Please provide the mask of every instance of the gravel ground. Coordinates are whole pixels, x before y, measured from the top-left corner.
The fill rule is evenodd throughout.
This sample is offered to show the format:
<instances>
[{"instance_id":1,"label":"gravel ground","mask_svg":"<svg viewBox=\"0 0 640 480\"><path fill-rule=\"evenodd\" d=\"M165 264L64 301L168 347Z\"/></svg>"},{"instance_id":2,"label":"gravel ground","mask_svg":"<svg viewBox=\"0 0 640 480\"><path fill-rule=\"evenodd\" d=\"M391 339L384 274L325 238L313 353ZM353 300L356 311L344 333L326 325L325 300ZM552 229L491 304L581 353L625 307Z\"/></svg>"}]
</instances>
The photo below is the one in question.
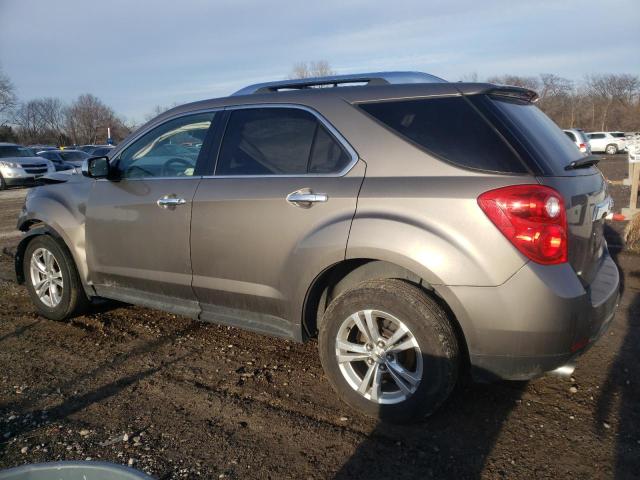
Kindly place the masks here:
<instances>
[{"instance_id":1,"label":"gravel ground","mask_svg":"<svg viewBox=\"0 0 640 480\"><path fill-rule=\"evenodd\" d=\"M11 256L0 255L0 468L45 461L97 459L132 465L159 478L491 478L637 478L640 474L640 259L616 246L617 260L626 280L620 308L607 335L580 360L572 380L545 377L528 382L507 382L490 385L463 384L431 419L406 427L382 425L349 409L336 398L321 370L315 342L302 345L136 307L106 305L67 324L39 318L28 300L25 289L14 283ZM0 192L0 245L10 253L19 238L12 232L25 190ZM620 184L626 173L625 156L619 155L601 162L618 209L628 202L629 189ZM621 221L608 230L609 243L621 246Z\"/></svg>"}]
</instances>

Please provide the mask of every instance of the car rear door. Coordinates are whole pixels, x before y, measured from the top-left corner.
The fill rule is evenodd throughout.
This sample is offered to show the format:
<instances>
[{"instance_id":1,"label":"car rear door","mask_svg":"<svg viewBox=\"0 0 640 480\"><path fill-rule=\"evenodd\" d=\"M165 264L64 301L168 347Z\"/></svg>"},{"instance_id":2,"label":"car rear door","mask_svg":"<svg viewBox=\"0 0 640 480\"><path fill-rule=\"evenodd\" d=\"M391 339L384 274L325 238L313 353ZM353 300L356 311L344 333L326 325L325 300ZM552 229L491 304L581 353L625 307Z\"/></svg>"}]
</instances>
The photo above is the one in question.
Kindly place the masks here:
<instances>
[{"instance_id":1,"label":"car rear door","mask_svg":"<svg viewBox=\"0 0 640 480\"><path fill-rule=\"evenodd\" d=\"M193 287L202 309L202 318L282 336L294 336L291 322L295 320L295 298L308 287L302 271L312 270L322 257L343 259L358 192L364 175L364 166L356 165L357 155L338 133L317 113L301 107L271 105L267 106L231 108L227 112L228 120L216 164L211 176L205 176L199 186L194 201L191 236L193 271Z\"/></svg>"},{"instance_id":2,"label":"car rear door","mask_svg":"<svg viewBox=\"0 0 640 480\"><path fill-rule=\"evenodd\" d=\"M118 153L111 162L115 178L95 180L87 205L86 218L86 246L89 277L100 295L197 317L199 310L191 285L190 232L192 200L201 177L197 170L206 149L201 148L208 140L215 113L207 112L182 116L165 121L144 133Z\"/></svg>"},{"instance_id":3,"label":"car rear door","mask_svg":"<svg viewBox=\"0 0 640 480\"><path fill-rule=\"evenodd\" d=\"M606 147L607 142L604 133L591 133L587 134L592 151L600 152L604 152Z\"/></svg>"}]
</instances>

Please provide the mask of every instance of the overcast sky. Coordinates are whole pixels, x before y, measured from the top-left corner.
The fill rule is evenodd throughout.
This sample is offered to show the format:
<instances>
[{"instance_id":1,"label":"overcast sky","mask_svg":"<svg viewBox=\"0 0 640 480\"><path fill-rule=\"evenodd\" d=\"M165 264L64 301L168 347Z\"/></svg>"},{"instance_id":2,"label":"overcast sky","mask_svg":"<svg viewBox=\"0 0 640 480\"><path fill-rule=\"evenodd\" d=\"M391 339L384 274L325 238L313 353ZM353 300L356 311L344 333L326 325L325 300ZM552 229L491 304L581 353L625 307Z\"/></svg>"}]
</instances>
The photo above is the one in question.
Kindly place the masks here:
<instances>
[{"instance_id":1,"label":"overcast sky","mask_svg":"<svg viewBox=\"0 0 640 480\"><path fill-rule=\"evenodd\" d=\"M93 93L130 120L141 120L153 107L227 95L249 83L285 78L296 61L326 59L338 73L389 70L421 70L453 81L475 72L481 79L494 74L521 74L554 73L576 80L589 73L608 72L640 74L640 0L468 1L359 1L337 0L306 1L178 0L137 1L127 0L0 0L0 66L15 84L20 100L51 95L68 101L83 93Z\"/></svg>"}]
</instances>

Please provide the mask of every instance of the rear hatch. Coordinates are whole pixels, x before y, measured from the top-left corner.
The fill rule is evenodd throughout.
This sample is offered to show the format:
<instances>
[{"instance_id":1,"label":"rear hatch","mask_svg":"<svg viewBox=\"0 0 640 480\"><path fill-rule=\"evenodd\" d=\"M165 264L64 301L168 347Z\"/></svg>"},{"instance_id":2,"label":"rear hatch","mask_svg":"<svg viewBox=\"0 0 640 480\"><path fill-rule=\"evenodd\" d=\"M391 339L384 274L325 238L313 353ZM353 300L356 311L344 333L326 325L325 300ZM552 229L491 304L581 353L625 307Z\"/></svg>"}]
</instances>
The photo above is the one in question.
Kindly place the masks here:
<instances>
[{"instance_id":1,"label":"rear hatch","mask_svg":"<svg viewBox=\"0 0 640 480\"><path fill-rule=\"evenodd\" d=\"M568 234L568 260L585 286L592 283L599 269L606 247L603 233L604 229L604 217L611 211L612 203L607 191L606 182L600 171L594 165L580 168L565 168L571 163L585 158L572 141L560 130L556 124L534 105L524 98L503 95L499 93L488 95L472 95L468 97L514 148L540 183L555 189L563 196L567 212Z\"/></svg>"}]
</instances>

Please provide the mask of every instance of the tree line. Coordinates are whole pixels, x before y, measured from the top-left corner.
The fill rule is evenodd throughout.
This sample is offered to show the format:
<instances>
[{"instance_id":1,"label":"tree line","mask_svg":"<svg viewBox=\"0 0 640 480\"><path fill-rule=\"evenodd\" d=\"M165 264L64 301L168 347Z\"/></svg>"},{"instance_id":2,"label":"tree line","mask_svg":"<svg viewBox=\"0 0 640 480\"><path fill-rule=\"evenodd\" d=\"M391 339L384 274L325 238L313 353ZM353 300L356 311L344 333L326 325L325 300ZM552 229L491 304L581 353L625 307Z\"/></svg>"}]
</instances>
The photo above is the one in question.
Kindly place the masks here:
<instances>
[{"instance_id":1,"label":"tree line","mask_svg":"<svg viewBox=\"0 0 640 480\"><path fill-rule=\"evenodd\" d=\"M605 130L640 131L640 77L629 74L593 74L576 81L553 74L542 74L535 76L502 75L486 78L486 82L521 86L537 91L539 95L538 106L562 128L581 128L587 131ZM57 98L45 97L19 102L15 94L15 89L9 78L0 69L0 141L11 141L27 144L41 143L59 145L104 143L107 135L107 127L111 128L111 136L117 143L133 130L136 126L128 123L93 94L83 94L67 104ZM329 63L324 60L313 62L297 62L289 74L289 78L303 78L335 74ZM480 81L475 73L460 79L464 81ZM165 107L156 107L151 116L162 112Z\"/></svg>"},{"instance_id":2,"label":"tree line","mask_svg":"<svg viewBox=\"0 0 640 480\"><path fill-rule=\"evenodd\" d=\"M578 82L552 74L542 74L529 77L510 75L488 77L487 82L521 86L534 90L539 93L538 107L542 110L562 128L581 128L587 131L640 131L640 77L629 74L598 74L588 75Z\"/></svg>"}]
</instances>

